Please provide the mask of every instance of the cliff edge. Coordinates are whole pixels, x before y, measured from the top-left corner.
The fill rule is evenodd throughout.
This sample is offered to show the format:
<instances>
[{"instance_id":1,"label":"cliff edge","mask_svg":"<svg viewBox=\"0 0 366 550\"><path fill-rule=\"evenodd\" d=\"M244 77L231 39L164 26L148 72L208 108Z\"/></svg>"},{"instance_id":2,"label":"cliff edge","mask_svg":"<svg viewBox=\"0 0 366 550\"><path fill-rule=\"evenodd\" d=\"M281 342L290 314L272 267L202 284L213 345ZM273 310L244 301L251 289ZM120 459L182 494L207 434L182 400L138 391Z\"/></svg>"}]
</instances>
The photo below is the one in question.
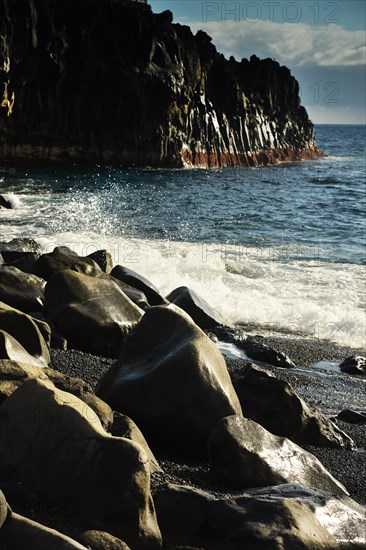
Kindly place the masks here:
<instances>
[{"instance_id":1,"label":"cliff edge","mask_svg":"<svg viewBox=\"0 0 366 550\"><path fill-rule=\"evenodd\" d=\"M255 56L237 63L233 58L227 60L217 52L208 35L201 31L194 36L189 27L172 23L172 13L153 14L149 6L120 0L0 0L0 162L91 162L114 163L125 166L180 167L257 166L286 161L315 158L321 154L314 144L313 127L304 108L300 104L298 83L287 68L270 59L260 60Z\"/></svg>"}]
</instances>

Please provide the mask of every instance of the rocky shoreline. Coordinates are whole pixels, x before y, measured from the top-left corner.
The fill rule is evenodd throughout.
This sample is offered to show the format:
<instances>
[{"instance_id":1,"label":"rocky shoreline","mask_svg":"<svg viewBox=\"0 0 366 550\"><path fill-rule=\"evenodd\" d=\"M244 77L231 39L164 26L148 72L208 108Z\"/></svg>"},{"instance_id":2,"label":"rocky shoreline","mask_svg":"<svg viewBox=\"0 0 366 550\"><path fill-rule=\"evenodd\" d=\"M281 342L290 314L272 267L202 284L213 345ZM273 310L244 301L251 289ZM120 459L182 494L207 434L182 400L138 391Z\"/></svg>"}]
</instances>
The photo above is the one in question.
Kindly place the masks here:
<instances>
[{"instance_id":1,"label":"rocky shoreline","mask_svg":"<svg viewBox=\"0 0 366 550\"><path fill-rule=\"evenodd\" d=\"M220 315L191 290L181 286L164 298L149 280L123 266L113 266L110 255L104 250L82 258L63 246L45 255L33 240L0 243L0 547L10 550L26 547L34 549L150 549L197 548L208 550L247 548L275 550L314 549L360 549L366 547L365 506L366 427L365 362L360 350L351 350L313 339L248 336L242 328L222 326ZM223 357L218 349L221 341L246 354L246 359ZM330 370L318 361L330 361L342 367ZM360 374L348 374L350 367ZM354 413L339 416L348 409Z\"/></svg>"},{"instance_id":2,"label":"rocky shoreline","mask_svg":"<svg viewBox=\"0 0 366 550\"><path fill-rule=\"evenodd\" d=\"M1 134L0 159L2 163L48 164L97 163L127 167L153 167L157 168L263 166L324 156L314 143L314 127L300 101L298 83L287 68L269 58L261 60L254 55L249 59L227 60L216 49L208 35L202 31L193 34L189 27L174 23L170 10L155 15L145 3L104 0L68 2L57 0L51 5L37 0L1 0L0 4L4 14L0 22L0 127Z\"/></svg>"}]
</instances>

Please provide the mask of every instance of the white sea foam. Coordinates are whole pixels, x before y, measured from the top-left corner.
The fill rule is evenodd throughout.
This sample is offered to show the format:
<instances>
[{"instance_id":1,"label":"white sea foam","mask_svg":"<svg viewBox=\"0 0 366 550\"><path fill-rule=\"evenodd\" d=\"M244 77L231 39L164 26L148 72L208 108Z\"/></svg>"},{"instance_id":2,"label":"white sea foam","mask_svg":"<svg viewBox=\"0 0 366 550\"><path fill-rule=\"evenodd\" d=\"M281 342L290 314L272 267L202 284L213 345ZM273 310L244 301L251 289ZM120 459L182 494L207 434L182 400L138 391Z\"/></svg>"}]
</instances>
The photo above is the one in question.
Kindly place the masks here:
<instances>
[{"instance_id":1,"label":"white sea foam","mask_svg":"<svg viewBox=\"0 0 366 550\"><path fill-rule=\"evenodd\" d=\"M151 280L165 295L178 286L187 286L193 289L222 314L228 323L253 324L267 333L299 333L315 338L330 340L344 346L355 348L366 348L366 332L364 267L359 265L330 263L312 260L293 259L292 255L282 256L278 250L248 249L242 250L224 245L203 244L100 236L95 234L76 234L64 233L53 235L52 239L44 238L38 239L46 251L51 251L55 245L66 244L83 256L101 248L107 248L112 254L114 262L124 265L140 273Z\"/></svg>"}]
</instances>

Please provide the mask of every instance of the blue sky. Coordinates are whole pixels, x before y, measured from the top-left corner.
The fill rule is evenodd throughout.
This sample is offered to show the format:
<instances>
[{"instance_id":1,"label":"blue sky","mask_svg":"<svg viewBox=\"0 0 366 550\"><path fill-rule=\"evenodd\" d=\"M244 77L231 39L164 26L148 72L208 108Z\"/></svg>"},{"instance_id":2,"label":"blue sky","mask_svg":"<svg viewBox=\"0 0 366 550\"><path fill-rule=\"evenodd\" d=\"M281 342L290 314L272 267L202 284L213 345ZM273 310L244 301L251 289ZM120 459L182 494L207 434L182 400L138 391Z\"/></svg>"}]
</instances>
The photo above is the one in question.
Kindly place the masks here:
<instances>
[{"instance_id":1,"label":"blue sky","mask_svg":"<svg viewBox=\"0 0 366 550\"><path fill-rule=\"evenodd\" d=\"M238 59L248 58L254 53L262 58L270 57L289 67L300 84L302 101L314 123L365 123L365 73L366 39L365 30L366 2L359 0L318 1L308 0L287 1L283 0L226 0L150 0L153 11L158 13L168 9L172 11L176 22L191 26L193 33L202 28L212 37L217 49L227 57L231 55Z\"/></svg>"}]
</instances>

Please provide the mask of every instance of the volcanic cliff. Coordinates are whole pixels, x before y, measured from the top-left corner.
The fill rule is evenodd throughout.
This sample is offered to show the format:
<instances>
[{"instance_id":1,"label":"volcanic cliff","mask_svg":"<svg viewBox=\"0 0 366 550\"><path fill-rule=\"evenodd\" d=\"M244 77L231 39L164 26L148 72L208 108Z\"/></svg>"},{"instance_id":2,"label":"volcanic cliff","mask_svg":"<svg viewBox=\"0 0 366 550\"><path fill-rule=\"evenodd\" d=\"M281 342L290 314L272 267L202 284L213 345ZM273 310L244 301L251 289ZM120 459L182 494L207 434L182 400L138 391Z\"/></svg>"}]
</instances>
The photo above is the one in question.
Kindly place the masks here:
<instances>
[{"instance_id":1,"label":"volcanic cliff","mask_svg":"<svg viewBox=\"0 0 366 550\"><path fill-rule=\"evenodd\" d=\"M140 167L227 166L253 166L315 157L321 154L314 145L313 127L304 108L300 104L298 84L287 68L270 59L260 60L255 56L238 62L231 58L227 60L217 52L208 35L201 31L194 36L189 27L172 23L172 13L153 14L149 6L120 0L0 0L0 161L14 163L22 161L98 162Z\"/></svg>"}]
</instances>

